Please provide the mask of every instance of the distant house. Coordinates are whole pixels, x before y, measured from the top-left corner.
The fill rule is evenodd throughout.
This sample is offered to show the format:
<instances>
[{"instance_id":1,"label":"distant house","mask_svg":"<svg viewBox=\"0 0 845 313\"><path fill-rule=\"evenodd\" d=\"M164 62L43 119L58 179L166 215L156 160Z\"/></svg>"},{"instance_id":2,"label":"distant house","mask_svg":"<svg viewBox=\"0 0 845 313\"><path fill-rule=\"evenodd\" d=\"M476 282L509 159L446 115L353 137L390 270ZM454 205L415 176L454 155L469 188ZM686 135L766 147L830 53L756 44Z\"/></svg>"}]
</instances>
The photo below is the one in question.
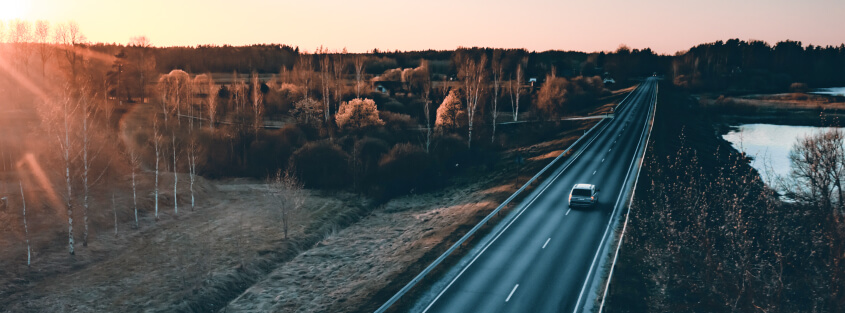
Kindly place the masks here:
<instances>
[{"instance_id":1,"label":"distant house","mask_svg":"<svg viewBox=\"0 0 845 313\"><path fill-rule=\"evenodd\" d=\"M384 94L391 95L397 92L401 92L405 90L403 82L399 81L373 81L373 87L375 90Z\"/></svg>"},{"instance_id":2,"label":"distant house","mask_svg":"<svg viewBox=\"0 0 845 313\"><path fill-rule=\"evenodd\" d=\"M528 83L532 86L530 87L534 87L535 86L537 82L537 78L532 78L534 77L530 78L529 77Z\"/></svg>"}]
</instances>

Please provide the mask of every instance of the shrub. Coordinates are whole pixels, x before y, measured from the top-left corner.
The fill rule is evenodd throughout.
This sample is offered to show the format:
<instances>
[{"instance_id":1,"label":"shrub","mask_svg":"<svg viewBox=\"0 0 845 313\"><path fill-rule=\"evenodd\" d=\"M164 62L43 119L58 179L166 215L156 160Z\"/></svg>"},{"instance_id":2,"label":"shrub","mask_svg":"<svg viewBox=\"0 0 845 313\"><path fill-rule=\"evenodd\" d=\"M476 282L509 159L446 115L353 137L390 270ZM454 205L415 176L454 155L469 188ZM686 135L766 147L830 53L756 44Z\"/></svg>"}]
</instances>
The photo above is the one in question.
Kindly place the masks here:
<instances>
[{"instance_id":1,"label":"shrub","mask_svg":"<svg viewBox=\"0 0 845 313\"><path fill-rule=\"evenodd\" d=\"M790 85L789 90L794 93L804 93L808 91L808 86L804 83L795 82Z\"/></svg>"},{"instance_id":2,"label":"shrub","mask_svg":"<svg viewBox=\"0 0 845 313\"><path fill-rule=\"evenodd\" d=\"M437 109L437 113L435 122L435 126L442 131L452 131L459 128L466 123L466 113L462 106L459 95L452 89Z\"/></svg>"},{"instance_id":3,"label":"shrub","mask_svg":"<svg viewBox=\"0 0 845 313\"><path fill-rule=\"evenodd\" d=\"M380 119L378 110L375 103L372 99L365 99L357 98L341 104L340 108L335 116L336 124L341 130L350 131L359 131L371 127L384 125L384 122Z\"/></svg>"},{"instance_id":4,"label":"shrub","mask_svg":"<svg viewBox=\"0 0 845 313\"><path fill-rule=\"evenodd\" d=\"M383 196L390 197L407 193L419 189L424 189L431 186L435 178L430 171L429 166L430 162L428 154L419 146L406 143L394 146L387 154L383 156L379 162L379 181L381 184L384 192Z\"/></svg>"},{"instance_id":5,"label":"shrub","mask_svg":"<svg viewBox=\"0 0 845 313\"><path fill-rule=\"evenodd\" d=\"M267 114L269 115L284 114L290 111L293 107L295 102L303 97L304 94L301 87L288 83L283 83L278 89L270 88L270 89L265 96L265 101L267 108Z\"/></svg>"},{"instance_id":6,"label":"shrub","mask_svg":"<svg viewBox=\"0 0 845 313\"><path fill-rule=\"evenodd\" d=\"M597 99L601 96L610 93L605 88L599 76L587 77L579 76L569 80L559 77L549 76L538 93L537 98L537 109L544 113L549 118L554 118L588 108L596 104Z\"/></svg>"},{"instance_id":7,"label":"shrub","mask_svg":"<svg viewBox=\"0 0 845 313\"><path fill-rule=\"evenodd\" d=\"M390 131L396 133L404 133L410 130L419 126L409 115L390 112L386 111L379 112L379 114L384 123L385 127Z\"/></svg>"},{"instance_id":8,"label":"shrub","mask_svg":"<svg viewBox=\"0 0 845 313\"><path fill-rule=\"evenodd\" d=\"M353 165L356 176L361 185L368 186L374 183L379 166L379 162L383 155L390 150L388 143L380 139L369 137L364 137L354 143L353 154L354 160Z\"/></svg>"},{"instance_id":9,"label":"shrub","mask_svg":"<svg viewBox=\"0 0 845 313\"><path fill-rule=\"evenodd\" d=\"M347 167L349 156L340 147L333 143L325 141L308 143L299 149L295 151L291 157L291 164L296 170L297 175L308 188L339 188L345 185L347 181Z\"/></svg>"},{"instance_id":10,"label":"shrub","mask_svg":"<svg viewBox=\"0 0 845 313\"><path fill-rule=\"evenodd\" d=\"M324 114L323 105L319 102L312 98L305 98L295 103L292 112L292 114L300 125L309 125L317 129L319 129L323 122Z\"/></svg>"},{"instance_id":11,"label":"shrub","mask_svg":"<svg viewBox=\"0 0 845 313\"><path fill-rule=\"evenodd\" d=\"M465 139L457 135L451 134L453 135L439 136L435 137L432 144L431 154L433 155L435 164L440 171L444 174L451 174L462 168L460 164L465 163L468 155L468 150Z\"/></svg>"}]
</instances>

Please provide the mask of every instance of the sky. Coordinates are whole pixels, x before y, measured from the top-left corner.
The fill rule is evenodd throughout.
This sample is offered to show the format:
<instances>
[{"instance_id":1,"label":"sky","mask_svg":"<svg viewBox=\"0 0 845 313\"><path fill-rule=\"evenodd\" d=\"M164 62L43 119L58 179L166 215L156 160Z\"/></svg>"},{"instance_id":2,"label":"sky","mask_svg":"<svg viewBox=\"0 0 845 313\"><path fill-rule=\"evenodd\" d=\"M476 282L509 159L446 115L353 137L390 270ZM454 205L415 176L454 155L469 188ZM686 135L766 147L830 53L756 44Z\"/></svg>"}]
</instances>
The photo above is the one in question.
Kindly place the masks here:
<instances>
[{"instance_id":1,"label":"sky","mask_svg":"<svg viewBox=\"0 0 845 313\"><path fill-rule=\"evenodd\" d=\"M845 1L839 0L635 0L572 0L429 0L425 1L383 0L227 0L0 0L0 19L50 20L53 24L74 20L90 42L127 43L130 37L144 35L156 46L215 44L245 45L263 43L276 43L296 46L305 51L314 51L319 45L334 50L346 49L351 52L365 52L377 48L381 50L397 50L451 49L475 46L506 48L525 48L531 51L557 50L598 51L614 51L622 44L638 49L649 48L659 53L673 54L701 43L734 38L764 40L772 44L787 39L800 41L806 45L841 45L845 40Z\"/></svg>"}]
</instances>

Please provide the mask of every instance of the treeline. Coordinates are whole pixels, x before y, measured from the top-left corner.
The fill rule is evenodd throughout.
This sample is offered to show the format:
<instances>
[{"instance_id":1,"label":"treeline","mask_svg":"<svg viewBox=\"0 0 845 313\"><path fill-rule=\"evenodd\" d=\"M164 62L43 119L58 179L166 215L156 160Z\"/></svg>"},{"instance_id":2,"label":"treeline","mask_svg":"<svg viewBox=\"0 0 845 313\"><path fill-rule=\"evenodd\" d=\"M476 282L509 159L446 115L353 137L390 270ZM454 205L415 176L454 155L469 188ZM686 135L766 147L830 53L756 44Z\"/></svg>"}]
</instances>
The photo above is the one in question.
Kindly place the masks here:
<instances>
[{"instance_id":1,"label":"treeline","mask_svg":"<svg viewBox=\"0 0 845 313\"><path fill-rule=\"evenodd\" d=\"M676 55L672 61L670 74L674 77L674 84L691 91L776 92L786 92L793 83L803 83L812 88L844 86L845 82L845 45L824 47L811 45L804 47L801 42L787 40L771 45L763 41L746 41L732 39L725 42L720 41L699 45L682 54Z\"/></svg>"},{"instance_id":2,"label":"treeline","mask_svg":"<svg viewBox=\"0 0 845 313\"><path fill-rule=\"evenodd\" d=\"M714 136L710 124L701 118L687 93L661 87L661 96L648 159L644 164L624 241L608 294L607 312L836 312L845 305L844 283L845 263L845 227L838 174L842 163L842 134L819 134L796 144L793 150L793 174L788 179L795 183L784 187L792 201L780 201L776 192L766 186L748 162L748 157L736 151L726 142Z\"/></svg>"}]
</instances>

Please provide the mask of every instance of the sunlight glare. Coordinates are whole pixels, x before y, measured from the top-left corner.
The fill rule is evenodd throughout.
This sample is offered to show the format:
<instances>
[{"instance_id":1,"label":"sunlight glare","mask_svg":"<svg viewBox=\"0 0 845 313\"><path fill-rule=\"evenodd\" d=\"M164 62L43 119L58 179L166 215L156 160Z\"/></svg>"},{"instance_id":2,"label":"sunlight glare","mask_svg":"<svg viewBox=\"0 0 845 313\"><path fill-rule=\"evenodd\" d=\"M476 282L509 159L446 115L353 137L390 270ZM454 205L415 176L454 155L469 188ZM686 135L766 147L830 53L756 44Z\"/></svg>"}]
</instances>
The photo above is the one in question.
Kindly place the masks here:
<instances>
[{"instance_id":1,"label":"sunlight glare","mask_svg":"<svg viewBox=\"0 0 845 313\"><path fill-rule=\"evenodd\" d=\"M10 20L14 19L25 18L25 14L27 10L28 5L28 1L16 0L0 0L0 20Z\"/></svg>"}]
</instances>

